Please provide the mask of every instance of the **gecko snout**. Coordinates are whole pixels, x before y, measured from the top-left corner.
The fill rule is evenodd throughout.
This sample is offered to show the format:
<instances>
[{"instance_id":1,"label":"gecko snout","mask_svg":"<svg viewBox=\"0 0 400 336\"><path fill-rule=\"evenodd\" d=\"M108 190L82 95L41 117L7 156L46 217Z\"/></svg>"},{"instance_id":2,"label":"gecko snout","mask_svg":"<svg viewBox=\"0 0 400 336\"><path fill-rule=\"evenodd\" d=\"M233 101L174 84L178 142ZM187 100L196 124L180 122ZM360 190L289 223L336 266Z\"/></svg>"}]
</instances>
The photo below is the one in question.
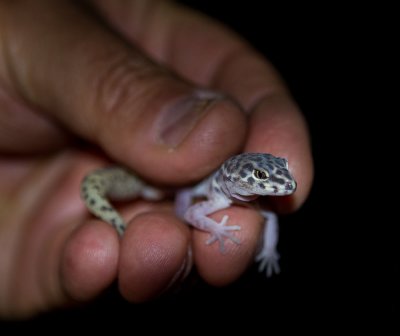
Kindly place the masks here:
<instances>
[{"instance_id":1,"label":"gecko snout","mask_svg":"<svg viewBox=\"0 0 400 336\"><path fill-rule=\"evenodd\" d=\"M296 189L296 182L292 181L288 182L286 182L285 186L285 190L288 191L295 191Z\"/></svg>"}]
</instances>

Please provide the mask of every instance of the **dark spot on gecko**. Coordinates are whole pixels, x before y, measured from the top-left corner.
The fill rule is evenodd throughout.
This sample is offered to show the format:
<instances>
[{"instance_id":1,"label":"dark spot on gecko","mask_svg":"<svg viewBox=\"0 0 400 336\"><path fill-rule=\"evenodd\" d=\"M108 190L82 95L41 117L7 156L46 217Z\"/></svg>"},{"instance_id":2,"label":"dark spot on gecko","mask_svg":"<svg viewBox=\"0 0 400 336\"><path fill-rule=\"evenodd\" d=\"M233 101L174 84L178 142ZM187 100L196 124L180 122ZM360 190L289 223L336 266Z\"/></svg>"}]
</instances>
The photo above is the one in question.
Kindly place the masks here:
<instances>
[{"instance_id":1,"label":"dark spot on gecko","mask_svg":"<svg viewBox=\"0 0 400 336\"><path fill-rule=\"evenodd\" d=\"M275 186L273 186L274 192L275 193L279 192L278 191L278 188Z\"/></svg>"},{"instance_id":2,"label":"dark spot on gecko","mask_svg":"<svg viewBox=\"0 0 400 336\"><path fill-rule=\"evenodd\" d=\"M89 200L89 204L92 206L94 206L96 204L96 200L92 198L92 199Z\"/></svg>"},{"instance_id":3,"label":"dark spot on gecko","mask_svg":"<svg viewBox=\"0 0 400 336\"><path fill-rule=\"evenodd\" d=\"M224 175L226 179L231 180L232 176L233 175L227 174L229 173L225 172ZM221 178L221 176L218 176L218 182L220 182Z\"/></svg>"},{"instance_id":4,"label":"dark spot on gecko","mask_svg":"<svg viewBox=\"0 0 400 336\"><path fill-rule=\"evenodd\" d=\"M264 184L263 183L259 183L258 185L261 189L265 189L266 188Z\"/></svg>"},{"instance_id":5,"label":"dark spot on gecko","mask_svg":"<svg viewBox=\"0 0 400 336\"><path fill-rule=\"evenodd\" d=\"M98 191L102 188L100 186L96 184L96 185L93 186L93 190L94 189Z\"/></svg>"},{"instance_id":6,"label":"dark spot on gecko","mask_svg":"<svg viewBox=\"0 0 400 336\"><path fill-rule=\"evenodd\" d=\"M221 189L215 186L213 186L213 191L218 194L221 194Z\"/></svg>"},{"instance_id":7,"label":"dark spot on gecko","mask_svg":"<svg viewBox=\"0 0 400 336\"><path fill-rule=\"evenodd\" d=\"M116 225L116 218L112 218L110 221L113 226L115 227Z\"/></svg>"},{"instance_id":8,"label":"dark spot on gecko","mask_svg":"<svg viewBox=\"0 0 400 336\"><path fill-rule=\"evenodd\" d=\"M290 175L287 171L284 171L283 176L284 174L284 178L285 177L289 180L291 180L292 179Z\"/></svg>"},{"instance_id":9,"label":"dark spot on gecko","mask_svg":"<svg viewBox=\"0 0 400 336\"><path fill-rule=\"evenodd\" d=\"M253 164L249 163L246 163L242 168L243 170L252 171L254 168Z\"/></svg>"},{"instance_id":10,"label":"dark spot on gecko","mask_svg":"<svg viewBox=\"0 0 400 336\"><path fill-rule=\"evenodd\" d=\"M103 211L113 211L114 209L110 207L106 206L101 206L100 210Z\"/></svg>"},{"instance_id":11,"label":"dark spot on gecko","mask_svg":"<svg viewBox=\"0 0 400 336\"><path fill-rule=\"evenodd\" d=\"M277 175L282 175L283 173L280 169L276 169L278 170L274 173Z\"/></svg>"},{"instance_id":12,"label":"dark spot on gecko","mask_svg":"<svg viewBox=\"0 0 400 336\"><path fill-rule=\"evenodd\" d=\"M282 158L277 158L275 161L277 166L282 167L280 168L285 168L286 166L286 160Z\"/></svg>"},{"instance_id":13,"label":"dark spot on gecko","mask_svg":"<svg viewBox=\"0 0 400 336\"><path fill-rule=\"evenodd\" d=\"M243 178L245 178L248 174L243 170L242 169L239 173L239 175Z\"/></svg>"},{"instance_id":14,"label":"dark spot on gecko","mask_svg":"<svg viewBox=\"0 0 400 336\"><path fill-rule=\"evenodd\" d=\"M85 185L83 188L82 186L82 191L85 192L87 191L87 187Z\"/></svg>"},{"instance_id":15,"label":"dark spot on gecko","mask_svg":"<svg viewBox=\"0 0 400 336\"><path fill-rule=\"evenodd\" d=\"M249 177L247 180L247 182L251 185L253 185L255 181L256 180L252 177Z\"/></svg>"},{"instance_id":16,"label":"dark spot on gecko","mask_svg":"<svg viewBox=\"0 0 400 336\"><path fill-rule=\"evenodd\" d=\"M272 164L268 163L266 165L270 171L273 171L274 167Z\"/></svg>"},{"instance_id":17,"label":"dark spot on gecko","mask_svg":"<svg viewBox=\"0 0 400 336\"><path fill-rule=\"evenodd\" d=\"M271 178L270 178L272 182L279 183L277 184L283 185L285 181L284 179L275 177L276 176L271 176Z\"/></svg>"},{"instance_id":18,"label":"dark spot on gecko","mask_svg":"<svg viewBox=\"0 0 400 336\"><path fill-rule=\"evenodd\" d=\"M86 200L87 200L89 196L85 191L83 194L83 198Z\"/></svg>"}]
</instances>

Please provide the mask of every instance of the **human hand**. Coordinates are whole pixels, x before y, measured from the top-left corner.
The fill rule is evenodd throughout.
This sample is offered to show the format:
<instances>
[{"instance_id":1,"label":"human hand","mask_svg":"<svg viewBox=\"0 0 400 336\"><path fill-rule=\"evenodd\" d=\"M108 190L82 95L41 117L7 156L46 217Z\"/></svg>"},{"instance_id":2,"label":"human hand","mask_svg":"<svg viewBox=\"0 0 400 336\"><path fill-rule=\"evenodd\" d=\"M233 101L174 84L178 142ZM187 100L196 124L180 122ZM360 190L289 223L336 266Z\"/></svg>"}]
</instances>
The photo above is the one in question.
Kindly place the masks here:
<instances>
[{"instance_id":1,"label":"human hand","mask_svg":"<svg viewBox=\"0 0 400 336\"><path fill-rule=\"evenodd\" d=\"M132 168L142 176L158 184L179 185L193 182L207 175L231 155L240 151L267 152L288 158L291 169L298 183L298 189L291 199L279 199L275 205L280 212L294 211L306 199L312 180L312 165L306 125L279 76L265 60L241 40L219 24L170 2L152 1L92 1L89 7L66 1L40 1L0 2L0 149L3 154L0 160L0 316L24 316L72 301L86 301L96 296L118 278L121 294L130 301L144 301L156 296L182 275L186 265L190 264L188 249L192 246L194 262L201 276L212 285L224 285L236 280L253 261L263 220L254 211L237 207L213 215L217 219L228 213L231 225L245 223L238 235L241 245L226 243L226 255L219 254L218 246L204 245L207 234L190 229L175 217L169 203L153 204L140 202L124 205L121 211L129 225L121 242L110 225L90 217L79 197L79 186L82 176L93 168L103 165L107 157ZM77 150L77 138L100 147L106 155L95 154L82 146ZM221 92L235 100L231 100L200 88Z\"/></svg>"}]
</instances>

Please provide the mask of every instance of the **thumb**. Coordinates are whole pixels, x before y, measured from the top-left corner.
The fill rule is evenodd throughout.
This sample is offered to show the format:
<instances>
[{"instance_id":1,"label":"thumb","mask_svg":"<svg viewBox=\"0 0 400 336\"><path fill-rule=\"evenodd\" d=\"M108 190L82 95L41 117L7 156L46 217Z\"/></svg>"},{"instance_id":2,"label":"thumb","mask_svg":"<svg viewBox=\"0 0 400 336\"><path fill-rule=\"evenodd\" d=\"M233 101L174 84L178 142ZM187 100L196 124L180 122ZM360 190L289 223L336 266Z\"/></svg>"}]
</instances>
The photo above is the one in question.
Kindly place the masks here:
<instances>
[{"instance_id":1,"label":"thumb","mask_svg":"<svg viewBox=\"0 0 400 336\"><path fill-rule=\"evenodd\" d=\"M5 62L0 64L0 74L9 86L31 104L39 108L49 119L61 124L82 137L98 145L113 159L134 169L146 177L162 183L177 183L199 178L213 169L229 155L238 150L243 143L246 129L245 118L237 106L217 93L195 87L145 57L141 52L117 37L72 2L41 1L37 2L6 2L1 5L2 19L5 29L2 38Z\"/></svg>"}]
</instances>

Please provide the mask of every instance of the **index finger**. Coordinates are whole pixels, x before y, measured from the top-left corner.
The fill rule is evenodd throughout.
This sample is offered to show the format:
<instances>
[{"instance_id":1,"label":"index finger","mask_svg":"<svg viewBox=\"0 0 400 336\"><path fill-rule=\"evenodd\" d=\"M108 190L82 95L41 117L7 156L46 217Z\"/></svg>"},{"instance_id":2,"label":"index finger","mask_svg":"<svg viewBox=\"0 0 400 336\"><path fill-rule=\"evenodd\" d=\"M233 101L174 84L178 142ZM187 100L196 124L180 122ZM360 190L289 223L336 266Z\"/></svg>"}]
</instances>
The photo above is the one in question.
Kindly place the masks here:
<instances>
[{"instance_id":1,"label":"index finger","mask_svg":"<svg viewBox=\"0 0 400 336\"><path fill-rule=\"evenodd\" d=\"M109 22L129 39L139 45L153 58L167 65L183 77L204 86L219 90L233 97L249 115L250 122L245 151L266 152L287 158L290 169L297 180L298 188L292 199L289 210L293 210L301 205L309 193L313 176L313 169L311 151L306 123L298 107L291 97L282 79L269 62L236 35L218 23L202 15L170 2L149 1L147 2L101 1L96 3L97 8L106 15Z\"/></svg>"},{"instance_id":2,"label":"index finger","mask_svg":"<svg viewBox=\"0 0 400 336\"><path fill-rule=\"evenodd\" d=\"M249 117L248 135L244 150L248 152L265 152L288 159L290 169L297 181L298 189L289 202L276 202L279 211L291 211L299 207L307 197L313 180L313 168L311 150L307 126L304 118L299 108L291 96L282 78L270 63L247 43L230 31L207 18L197 14L192 16L184 15L179 15L180 21L175 23L175 44L171 51L173 55L169 57L177 71L190 78L199 81L203 84L226 93L235 99L247 113ZM174 54L173 50L180 50Z\"/></svg>"}]
</instances>

